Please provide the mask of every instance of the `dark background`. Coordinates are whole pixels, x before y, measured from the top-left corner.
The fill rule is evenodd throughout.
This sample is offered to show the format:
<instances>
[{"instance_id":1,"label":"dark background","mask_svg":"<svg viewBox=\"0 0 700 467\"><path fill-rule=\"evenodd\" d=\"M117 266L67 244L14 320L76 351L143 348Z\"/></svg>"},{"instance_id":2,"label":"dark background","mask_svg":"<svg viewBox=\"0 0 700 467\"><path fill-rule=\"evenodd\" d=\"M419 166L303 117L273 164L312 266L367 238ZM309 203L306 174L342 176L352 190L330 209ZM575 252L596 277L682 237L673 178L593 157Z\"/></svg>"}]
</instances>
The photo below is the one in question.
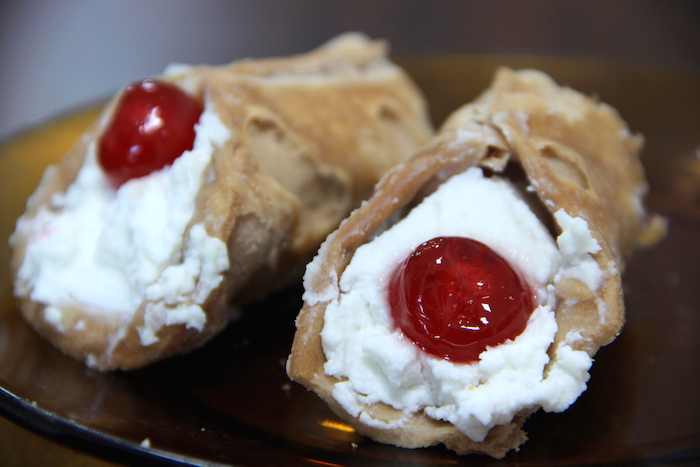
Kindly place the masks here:
<instances>
[{"instance_id":1,"label":"dark background","mask_svg":"<svg viewBox=\"0 0 700 467\"><path fill-rule=\"evenodd\" d=\"M256 57L303 52L344 31L357 30L389 40L396 54L449 52L486 53L514 53L618 59L700 69L700 2L689 0L507 0L476 1L462 0L65 0L5 0L0 3L0 138L47 117L111 95L117 88L133 80L159 73L169 62L218 64L245 57Z\"/></svg>"}]
</instances>

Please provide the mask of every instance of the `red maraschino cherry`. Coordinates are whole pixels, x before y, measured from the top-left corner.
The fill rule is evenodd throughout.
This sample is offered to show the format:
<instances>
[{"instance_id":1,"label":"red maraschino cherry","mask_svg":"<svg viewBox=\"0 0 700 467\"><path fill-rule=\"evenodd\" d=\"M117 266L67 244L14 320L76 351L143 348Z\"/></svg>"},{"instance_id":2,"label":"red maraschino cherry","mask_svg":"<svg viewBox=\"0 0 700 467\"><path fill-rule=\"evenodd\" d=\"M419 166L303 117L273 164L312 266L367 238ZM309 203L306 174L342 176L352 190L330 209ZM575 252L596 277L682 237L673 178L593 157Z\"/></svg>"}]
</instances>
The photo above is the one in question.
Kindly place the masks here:
<instances>
[{"instance_id":1,"label":"red maraschino cherry","mask_svg":"<svg viewBox=\"0 0 700 467\"><path fill-rule=\"evenodd\" d=\"M198 121L203 110L199 102L179 88L171 84L151 79L147 79L127 86L118 104L110 124L103 134L99 142L98 159L112 185L117 188L130 179L141 177L169 165L184 152L193 148L195 134L194 126Z\"/></svg>"},{"instance_id":2,"label":"red maraschino cherry","mask_svg":"<svg viewBox=\"0 0 700 467\"><path fill-rule=\"evenodd\" d=\"M471 239L458 237L438 237L421 244L399 265L392 275L389 286L389 301L391 314L394 324L411 340L429 354L455 362L462 363L475 362L487 346L495 346L514 338L522 333L533 310L533 295L528 285L506 260L484 244Z\"/></svg>"}]
</instances>

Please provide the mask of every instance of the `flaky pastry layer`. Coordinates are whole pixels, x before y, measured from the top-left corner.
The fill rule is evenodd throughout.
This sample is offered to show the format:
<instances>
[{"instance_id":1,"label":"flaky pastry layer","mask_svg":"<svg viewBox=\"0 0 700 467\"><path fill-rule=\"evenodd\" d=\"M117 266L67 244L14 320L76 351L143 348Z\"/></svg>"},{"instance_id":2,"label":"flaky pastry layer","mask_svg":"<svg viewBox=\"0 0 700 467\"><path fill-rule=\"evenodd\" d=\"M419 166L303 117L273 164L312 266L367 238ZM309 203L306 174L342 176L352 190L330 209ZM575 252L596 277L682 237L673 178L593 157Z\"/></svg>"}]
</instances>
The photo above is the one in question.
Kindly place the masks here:
<instances>
[{"instance_id":1,"label":"flaky pastry layer","mask_svg":"<svg viewBox=\"0 0 700 467\"><path fill-rule=\"evenodd\" d=\"M323 240L370 192L380 176L427 141L432 134L423 96L404 72L387 59L387 44L356 34L346 34L305 55L263 60L247 60L223 66L174 67L158 78L174 83L210 107L232 133L229 141L214 151L205 182L197 194L195 213L185 231L195 224L203 224L208 235L222 240L227 245L230 267L220 285L209 294L202 306L207 320L201 331L182 324L164 325L156 332L157 342L143 346L136 331L145 321L146 297L126 321L78 302L48 304L33 300L27 284L16 284L17 301L26 320L62 351L101 370L138 368L173 355L185 353L205 343L228 324L228 307L257 300L301 277L303 268ZM28 203L23 221L30 221L55 193L63 193L73 183L84 161L88 144L99 139L119 99L116 95L98 121L57 165L49 169ZM13 237L12 269L16 276L32 238L17 231ZM61 313L61 328L44 317L47 304L58 308Z\"/></svg>"},{"instance_id":2,"label":"flaky pastry layer","mask_svg":"<svg viewBox=\"0 0 700 467\"><path fill-rule=\"evenodd\" d=\"M647 188L638 155L642 145L642 137L632 134L614 109L572 90L558 86L551 78L538 71L501 69L497 73L491 87L475 101L459 109L449 117L433 140L406 163L390 171L378 184L373 196L347 219L324 243L305 277L306 300L297 320L297 330L288 364L289 377L316 392L341 417L363 434L381 442L409 448L424 447L442 443L459 454L480 453L499 458L527 440L522 426L528 415L540 408L535 406L520 412L510 423L493 427L483 442L474 442L449 423L432 419L422 413L404 413L381 403L362 407L372 418L394 426L400 421L399 428L385 429L364 423L344 410L331 394L337 379L324 373L325 358L321 337L326 305L340 295L339 280L358 247L367 242L402 210L408 209L454 174L479 166L494 173L505 173L518 167L534 190L546 217L563 208L569 215L586 220L593 236L603 248L593 257L605 275L602 285L595 291L576 279L556 283L558 333L549 350L551 356L568 332L578 331L583 337L572 346L591 355L616 337L625 319L620 276L634 246L655 241L663 234L663 220L646 214L641 202ZM606 309L601 320L601 301Z\"/></svg>"}]
</instances>

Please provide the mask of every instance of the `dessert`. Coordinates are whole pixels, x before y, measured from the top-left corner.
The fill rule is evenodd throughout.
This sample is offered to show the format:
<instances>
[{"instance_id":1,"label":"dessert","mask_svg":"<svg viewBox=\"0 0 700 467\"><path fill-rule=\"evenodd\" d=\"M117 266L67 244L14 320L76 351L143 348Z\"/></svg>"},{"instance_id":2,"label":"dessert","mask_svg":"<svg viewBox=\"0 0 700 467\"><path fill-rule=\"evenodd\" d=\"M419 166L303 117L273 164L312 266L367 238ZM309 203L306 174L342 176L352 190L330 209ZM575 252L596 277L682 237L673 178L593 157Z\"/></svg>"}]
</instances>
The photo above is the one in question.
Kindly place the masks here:
<instances>
[{"instance_id":1,"label":"dessert","mask_svg":"<svg viewBox=\"0 0 700 467\"><path fill-rule=\"evenodd\" d=\"M545 74L532 70L499 69L490 88L474 101L453 112L429 144L381 179L373 196L341 224L324 243L304 275L304 305L297 318L297 330L287 368L289 376L315 392L360 433L380 442L416 449L441 443L460 454L479 453L499 458L527 440L521 425L536 410L563 412L585 390L594 353L617 337L624 320L621 274L634 246L653 244L665 232L663 219L647 214L642 204L647 185L638 156L643 138L632 134L614 109L558 84Z\"/></svg>"},{"instance_id":2,"label":"dessert","mask_svg":"<svg viewBox=\"0 0 700 467\"><path fill-rule=\"evenodd\" d=\"M102 116L61 161L47 170L11 237L15 294L25 319L62 351L99 370L134 369L198 347L220 332L230 320L230 308L257 300L301 277L303 268L323 240L371 191L378 178L432 136L422 95L404 72L386 58L386 44L348 33L307 54L292 57L242 61L222 66L171 66L160 76L126 86L107 106Z\"/></svg>"}]
</instances>

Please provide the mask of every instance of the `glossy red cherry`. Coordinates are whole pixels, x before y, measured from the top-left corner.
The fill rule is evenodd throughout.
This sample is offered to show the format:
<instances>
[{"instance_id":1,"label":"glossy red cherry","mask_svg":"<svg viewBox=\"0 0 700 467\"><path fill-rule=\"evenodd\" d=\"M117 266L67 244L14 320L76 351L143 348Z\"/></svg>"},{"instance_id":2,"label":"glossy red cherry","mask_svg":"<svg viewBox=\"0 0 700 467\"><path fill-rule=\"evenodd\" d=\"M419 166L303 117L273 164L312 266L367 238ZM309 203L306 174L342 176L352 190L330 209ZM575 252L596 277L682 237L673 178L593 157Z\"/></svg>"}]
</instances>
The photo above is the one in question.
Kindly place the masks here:
<instances>
[{"instance_id":1,"label":"glossy red cherry","mask_svg":"<svg viewBox=\"0 0 700 467\"><path fill-rule=\"evenodd\" d=\"M390 280L389 295L390 312L395 326L417 345L430 354L456 362L464 363L477 361L479 354L489 346L495 346L514 338L522 333L533 310L533 295L528 285L506 260L484 244L471 239L458 237L438 237L421 244L396 268Z\"/></svg>"},{"instance_id":2,"label":"glossy red cherry","mask_svg":"<svg viewBox=\"0 0 700 467\"><path fill-rule=\"evenodd\" d=\"M194 127L203 111L202 106L192 97L174 85L151 79L147 79L127 86L118 104L110 124L106 129L99 141L98 159L112 185L117 188L130 179L141 177L169 165L185 151L192 149L195 136Z\"/></svg>"}]
</instances>

